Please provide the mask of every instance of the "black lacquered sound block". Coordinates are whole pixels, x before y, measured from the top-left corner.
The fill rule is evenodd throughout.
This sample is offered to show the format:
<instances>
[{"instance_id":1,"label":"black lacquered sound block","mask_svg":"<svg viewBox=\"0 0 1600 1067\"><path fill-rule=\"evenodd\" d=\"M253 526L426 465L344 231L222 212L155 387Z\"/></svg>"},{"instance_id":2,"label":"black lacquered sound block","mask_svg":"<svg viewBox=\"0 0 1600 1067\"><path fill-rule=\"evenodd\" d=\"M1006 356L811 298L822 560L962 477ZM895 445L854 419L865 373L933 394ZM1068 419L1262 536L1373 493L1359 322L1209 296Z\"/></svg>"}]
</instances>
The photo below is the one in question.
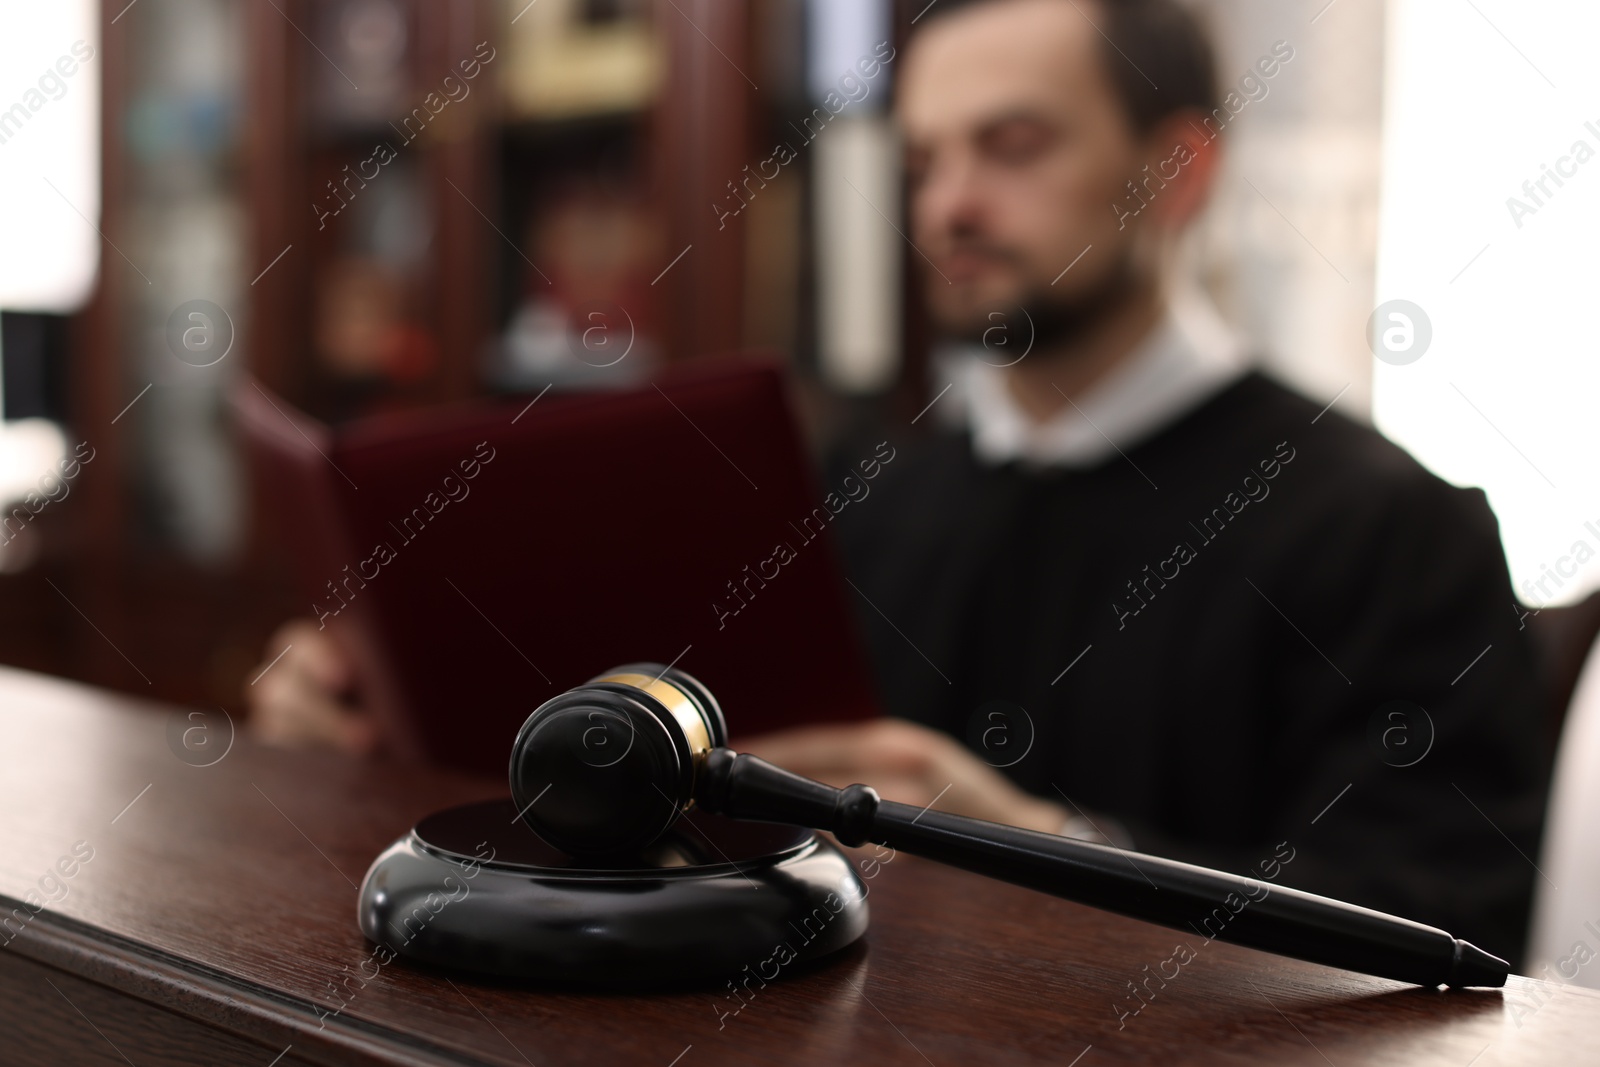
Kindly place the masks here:
<instances>
[{"instance_id":1,"label":"black lacquered sound block","mask_svg":"<svg viewBox=\"0 0 1600 1067\"><path fill-rule=\"evenodd\" d=\"M428 816L375 860L362 882L358 910L360 928L369 939L413 961L503 976L585 986L677 988L742 979L746 967L769 980L792 964L817 959L855 942L868 928L865 888L850 862L834 845L808 830L693 813L645 854L599 860L571 857L550 848L526 827L509 798L454 807Z\"/></svg>"}]
</instances>

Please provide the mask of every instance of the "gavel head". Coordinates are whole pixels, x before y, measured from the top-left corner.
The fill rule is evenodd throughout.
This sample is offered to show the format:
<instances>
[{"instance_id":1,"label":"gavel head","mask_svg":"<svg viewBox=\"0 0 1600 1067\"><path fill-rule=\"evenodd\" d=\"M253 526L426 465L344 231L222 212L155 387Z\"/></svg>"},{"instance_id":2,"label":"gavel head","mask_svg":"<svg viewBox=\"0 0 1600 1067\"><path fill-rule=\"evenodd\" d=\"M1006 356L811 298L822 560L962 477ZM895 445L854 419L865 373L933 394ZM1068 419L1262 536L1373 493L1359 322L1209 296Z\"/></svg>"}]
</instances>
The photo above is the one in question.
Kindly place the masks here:
<instances>
[{"instance_id":1,"label":"gavel head","mask_svg":"<svg viewBox=\"0 0 1600 1067\"><path fill-rule=\"evenodd\" d=\"M638 851L663 835L692 803L707 752L726 744L726 722L710 691L686 672L654 663L632 663L617 667L545 702L522 724L512 748L509 771L512 798L525 823L550 845L572 855L620 854Z\"/></svg>"}]
</instances>

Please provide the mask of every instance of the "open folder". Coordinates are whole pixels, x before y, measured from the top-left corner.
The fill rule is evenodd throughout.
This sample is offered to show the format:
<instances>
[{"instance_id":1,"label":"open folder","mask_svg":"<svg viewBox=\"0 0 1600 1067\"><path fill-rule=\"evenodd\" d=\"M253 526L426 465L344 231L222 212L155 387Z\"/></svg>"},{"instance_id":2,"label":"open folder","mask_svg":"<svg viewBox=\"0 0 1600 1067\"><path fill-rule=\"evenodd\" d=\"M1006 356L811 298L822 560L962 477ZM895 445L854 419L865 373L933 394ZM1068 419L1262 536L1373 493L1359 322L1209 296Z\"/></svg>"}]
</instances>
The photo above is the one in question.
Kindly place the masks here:
<instances>
[{"instance_id":1,"label":"open folder","mask_svg":"<svg viewBox=\"0 0 1600 1067\"><path fill-rule=\"evenodd\" d=\"M721 701L734 737L811 722L859 719L878 713L822 501L775 365L742 361L709 369L669 371L642 388L576 395L556 394L373 419L331 431L248 379L235 388L232 406L255 469L264 521L288 549L307 594L306 611L346 647L400 757L502 775L517 728L541 702L613 666L642 659L675 665L699 677Z\"/></svg>"}]
</instances>

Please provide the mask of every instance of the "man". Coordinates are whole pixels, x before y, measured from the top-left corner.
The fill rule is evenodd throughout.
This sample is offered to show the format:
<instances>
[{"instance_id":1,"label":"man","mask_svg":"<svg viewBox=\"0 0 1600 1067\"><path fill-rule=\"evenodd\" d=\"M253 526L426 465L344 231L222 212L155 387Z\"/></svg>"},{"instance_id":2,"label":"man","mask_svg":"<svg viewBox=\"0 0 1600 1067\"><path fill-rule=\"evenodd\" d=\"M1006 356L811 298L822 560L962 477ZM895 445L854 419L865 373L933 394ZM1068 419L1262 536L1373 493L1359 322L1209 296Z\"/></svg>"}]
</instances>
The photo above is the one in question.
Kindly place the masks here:
<instances>
[{"instance_id":1,"label":"man","mask_svg":"<svg viewBox=\"0 0 1600 1067\"><path fill-rule=\"evenodd\" d=\"M865 601L861 619L889 721L812 728L761 739L746 749L835 784L864 780L894 799L1133 847L1289 884L1430 922L1502 955L1521 951L1548 758L1530 652L1518 623L1493 516L1480 492L1450 488L1382 438L1252 372L1198 301L1168 292L1163 269L1171 244L1204 205L1231 110L1216 99L1211 54L1186 9L1172 0L942 0L924 13L903 57L898 108L907 141L912 241L927 260L927 302L939 328L978 347L966 373L967 430L932 440L887 471L869 503L840 517L841 546ZM359 748L375 741L368 721L328 702L346 668L306 631L291 635L299 658L260 697L258 728L268 737L318 736Z\"/></svg>"}]
</instances>

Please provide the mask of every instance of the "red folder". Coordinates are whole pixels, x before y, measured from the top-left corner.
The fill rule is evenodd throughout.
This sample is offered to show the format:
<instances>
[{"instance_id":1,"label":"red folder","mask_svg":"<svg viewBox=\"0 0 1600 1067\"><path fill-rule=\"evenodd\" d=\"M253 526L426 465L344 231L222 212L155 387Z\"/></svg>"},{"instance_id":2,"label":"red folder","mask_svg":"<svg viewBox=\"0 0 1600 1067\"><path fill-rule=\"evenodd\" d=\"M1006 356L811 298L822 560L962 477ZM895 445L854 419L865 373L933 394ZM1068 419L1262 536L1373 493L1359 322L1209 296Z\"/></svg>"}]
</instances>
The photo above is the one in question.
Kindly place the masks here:
<instances>
[{"instance_id":1,"label":"red folder","mask_svg":"<svg viewBox=\"0 0 1600 1067\"><path fill-rule=\"evenodd\" d=\"M823 506L776 365L743 361L713 369L667 373L640 389L469 404L456 409L374 419L332 432L249 380L235 390L233 408L257 474L261 505L292 554L308 594L307 611L347 647L401 757L503 775L515 731L539 703L616 664L647 659L678 666L700 678L718 696L735 737L811 722L861 719L878 713Z\"/></svg>"}]
</instances>

